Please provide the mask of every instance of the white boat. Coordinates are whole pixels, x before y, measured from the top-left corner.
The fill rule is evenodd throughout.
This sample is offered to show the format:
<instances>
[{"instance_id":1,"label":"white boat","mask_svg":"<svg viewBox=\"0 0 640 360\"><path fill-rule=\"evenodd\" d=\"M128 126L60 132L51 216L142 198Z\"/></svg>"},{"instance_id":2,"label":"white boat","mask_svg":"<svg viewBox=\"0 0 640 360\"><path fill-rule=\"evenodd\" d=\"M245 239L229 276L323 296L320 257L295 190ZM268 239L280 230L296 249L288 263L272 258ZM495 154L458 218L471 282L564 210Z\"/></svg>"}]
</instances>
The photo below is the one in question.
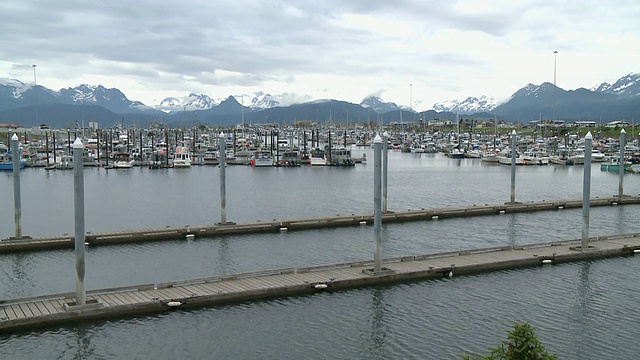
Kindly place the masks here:
<instances>
[{"instance_id":1,"label":"white boat","mask_svg":"<svg viewBox=\"0 0 640 360\"><path fill-rule=\"evenodd\" d=\"M173 166L179 168L190 167L192 162L191 154L188 146L177 146L174 155Z\"/></svg>"},{"instance_id":2,"label":"white boat","mask_svg":"<svg viewBox=\"0 0 640 360\"><path fill-rule=\"evenodd\" d=\"M274 165L274 162L273 157L270 151L266 150L260 150L254 154L252 159L251 161L251 165L255 167L270 167Z\"/></svg>"},{"instance_id":3,"label":"white boat","mask_svg":"<svg viewBox=\"0 0 640 360\"><path fill-rule=\"evenodd\" d=\"M327 161L325 156L325 152L321 149L316 148L312 150L311 149L310 156L311 154L310 161L310 165L315 166L325 166L327 165Z\"/></svg>"},{"instance_id":4,"label":"white boat","mask_svg":"<svg viewBox=\"0 0 640 360\"><path fill-rule=\"evenodd\" d=\"M122 153L116 153L115 158L113 165L114 168L125 168L123 169L132 168L133 166L133 161L130 156L130 154L125 152L120 152Z\"/></svg>"},{"instance_id":5,"label":"white boat","mask_svg":"<svg viewBox=\"0 0 640 360\"><path fill-rule=\"evenodd\" d=\"M55 164L55 169L60 170L66 170L73 169L73 156L68 154L63 154L60 158Z\"/></svg>"},{"instance_id":6,"label":"white boat","mask_svg":"<svg viewBox=\"0 0 640 360\"><path fill-rule=\"evenodd\" d=\"M87 147L86 146L83 150L83 166L97 166L98 162L96 157L91 149Z\"/></svg>"},{"instance_id":7,"label":"white boat","mask_svg":"<svg viewBox=\"0 0 640 360\"><path fill-rule=\"evenodd\" d=\"M484 162L495 163L499 163L498 158L497 159L498 154L495 149L493 150L491 150L483 152L481 157L481 161Z\"/></svg>"},{"instance_id":8,"label":"white boat","mask_svg":"<svg viewBox=\"0 0 640 360\"><path fill-rule=\"evenodd\" d=\"M549 165L550 161L548 154L543 151L539 149L535 148L536 149L529 149L522 154L524 161L524 165Z\"/></svg>"},{"instance_id":9,"label":"white boat","mask_svg":"<svg viewBox=\"0 0 640 360\"><path fill-rule=\"evenodd\" d=\"M607 156L598 149L592 149L591 161L594 162L603 162L607 161Z\"/></svg>"},{"instance_id":10,"label":"white boat","mask_svg":"<svg viewBox=\"0 0 640 360\"><path fill-rule=\"evenodd\" d=\"M503 165L511 165L512 163L511 149L509 148L503 148L497 156L498 162ZM525 165L524 158L516 151L515 165Z\"/></svg>"}]
</instances>

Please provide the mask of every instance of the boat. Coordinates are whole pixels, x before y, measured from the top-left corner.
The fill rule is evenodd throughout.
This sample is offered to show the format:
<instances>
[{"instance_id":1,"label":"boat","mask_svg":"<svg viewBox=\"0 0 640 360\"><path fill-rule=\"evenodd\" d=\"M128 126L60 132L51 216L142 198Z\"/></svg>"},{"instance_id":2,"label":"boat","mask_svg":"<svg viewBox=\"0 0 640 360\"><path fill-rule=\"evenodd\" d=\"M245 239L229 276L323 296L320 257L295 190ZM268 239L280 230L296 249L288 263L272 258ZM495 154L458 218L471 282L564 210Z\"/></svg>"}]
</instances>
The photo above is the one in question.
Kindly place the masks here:
<instances>
[{"instance_id":1,"label":"boat","mask_svg":"<svg viewBox=\"0 0 640 360\"><path fill-rule=\"evenodd\" d=\"M532 148L527 150L522 154L524 165L548 165L550 162L549 157L547 153L541 150L536 148Z\"/></svg>"},{"instance_id":2,"label":"boat","mask_svg":"<svg viewBox=\"0 0 640 360\"><path fill-rule=\"evenodd\" d=\"M330 156L328 160L328 165L333 166L354 166L355 162L351 156L351 151L345 147L338 148L331 149Z\"/></svg>"},{"instance_id":3,"label":"boat","mask_svg":"<svg viewBox=\"0 0 640 360\"><path fill-rule=\"evenodd\" d=\"M98 162L96 157L90 148L86 147L84 148L83 149L83 166L86 167L90 167L97 166Z\"/></svg>"},{"instance_id":4,"label":"boat","mask_svg":"<svg viewBox=\"0 0 640 360\"><path fill-rule=\"evenodd\" d=\"M277 166L281 166L290 167L300 166L300 161L299 156L297 151L293 151L289 150L284 152L281 156L279 162L278 160Z\"/></svg>"},{"instance_id":5,"label":"boat","mask_svg":"<svg viewBox=\"0 0 640 360\"><path fill-rule=\"evenodd\" d=\"M310 155L311 155L310 160L310 165L315 166L323 166L327 165L327 161L325 155L325 151L319 148L315 148L311 150Z\"/></svg>"},{"instance_id":6,"label":"boat","mask_svg":"<svg viewBox=\"0 0 640 360\"><path fill-rule=\"evenodd\" d=\"M257 167L270 167L274 165L274 162L273 157L270 151L268 150L261 150L254 153L254 154L250 162L252 166Z\"/></svg>"},{"instance_id":7,"label":"boat","mask_svg":"<svg viewBox=\"0 0 640 360\"><path fill-rule=\"evenodd\" d=\"M499 163L498 157L498 151L495 149L491 149L493 150L488 150L483 152L481 155L481 160L482 162L493 163Z\"/></svg>"},{"instance_id":8,"label":"boat","mask_svg":"<svg viewBox=\"0 0 640 360\"><path fill-rule=\"evenodd\" d=\"M60 158L55 164L54 166L56 170L69 170L73 169L74 166L73 161L73 156L69 154L63 154Z\"/></svg>"},{"instance_id":9,"label":"boat","mask_svg":"<svg viewBox=\"0 0 640 360\"><path fill-rule=\"evenodd\" d=\"M465 156L465 152L458 147L456 146L450 150L448 154L449 158L460 159L464 158Z\"/></svg>"},{"instance_id":10,"label":"boat","mask_svg":"<svg viewBox=\"0 0 640 360\"><path fill-rule=\"evenodd\" d=\"M166 167L168 163L166 154L164 150L154 150L151 155L147 163L148 168L151 169L158 169Z\"/></svg>"},{"instance_id":11,"label":"boat","mask_svg":"<svg viewBox=\"0 0 640 360\"><path fill-rule=\"evenodd\" d=\"M503 165L511 165L512 163L512 159L511 152L510 148L503 148L497 156L498 162ZM523 156L516 151L515 165L523 165L525 164Z\"/></svg>"},{"instance_id":12,"label":"boat","mask_svg":"<svg viewBox=\"0 0 640 360\"><path fill-rule=\"evenodd\" d=\"M13 171L13 158L11 150L8 149L7 146L2 146L0 149L0 170L6 170ZM21 156L19 163L19 167L20 169L24 168L26 164L26 160Z\"/></svg>"},{"instance_id":13,"label":"boat","mask_svg":"<svg viewBox=\"0 0 640 360\"><path fill-rule=\"evenodd\" d=\"M601 163L601 171L615 172L619 172L620 166L620 159L617 157L612 157L609 161ZM624 170L627 171L633 164L629 161L624 160Z\"/></svg>"},{"instance_id":14,"label":"boat","mask_svg":"<svg viewBox=\"0 0 640 360\"><path fill-rule=\"evenodd\" d=\"M217 151L213 150L207 150L204 155L203 159L204 163L204 165L217 165L219 164L219 160L217 158Z\"/></svg>"},{"instance_id":15,"label":"boat","mask_svg":"<svg viewBox=\"0 0 640 360\"><path fill-rule=\"evenodd\" d=\"M604 162L608 160L607 156L598 149L592 149L591 161L594 162Z\"/></svg>"},{"instance_id":16,"label":"boat","mask_svg":"<svg viewBox=\"0 0 640 360\"><path fill-rule=\"evenodd\" d=\"M189 147L185 146L177 146L174 155L173 163L173 167L178 168L185 168L191 166L192 160L190 152Z\"/></svg>"},{"instance_id":17,"label":"boat","mask_svg":"<svg viewBox=\"0 0 640 360\"><path fill-rule=\"evenodd\" d=\"M129 153L125 152L120 152L115 154L115 159L113 164L113 168L119 168L123 169L132 168L133 166L133 161L131 158Z\"/></svg>"}]
</instances>

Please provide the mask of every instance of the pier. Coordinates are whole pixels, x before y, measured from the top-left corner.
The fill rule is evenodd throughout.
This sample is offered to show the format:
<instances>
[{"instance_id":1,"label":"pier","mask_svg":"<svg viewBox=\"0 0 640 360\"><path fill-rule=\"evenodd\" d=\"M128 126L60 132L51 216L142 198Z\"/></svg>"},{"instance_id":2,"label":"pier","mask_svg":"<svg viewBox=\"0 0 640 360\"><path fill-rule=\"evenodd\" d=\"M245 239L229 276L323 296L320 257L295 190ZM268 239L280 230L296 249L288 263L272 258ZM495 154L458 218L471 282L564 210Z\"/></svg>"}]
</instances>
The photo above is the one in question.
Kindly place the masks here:
<instances>
[{"instance_id":1,"label":"pier","mask_svg":"<svg viewBox=\"0 0 640 360\"><path fill-rule=\"evenodd\" d=\"M630 256L640 252L640 233L589 239L589 248L582 251L579 240L572 240L525 246L512 246L384 259L382 271L373 273L373 260L303 268L288 268L169 282L157 284L148 284L87 291L87 301L85 305L74 305L75 293L63 293L0 301L0 332L6 333L21 330L94 320L123 317L216 305L220 304L327 291L333 291L366 286L427 279L446 278L468 274L507 269L546 266L568 262L619 256Z\"/></svg>"},{"instance_id":2,"label":"pier","mask_svg":"<svg viewBox=\"0 0 640 360\"><path fill-rule=\"evenodd\" d=\"M260 221L238 224L230 222L223 224L200 226L169 227L152 229L127 230L115 232L88 232L85 236L85 245L92 246L122 244L204 237L213 237L257 233L306 230L339 227L373 225L375 215L371 214L341 214L334 216L299 219ZM393 223L442 219L460 217L483 216L517 213L582 208L583 199L570 199L569 200L537 201L518 203L491 204L386 212L382 214L382 223ZM70 248L74 248L74 237L67 235L50 237L34 238L25 236L21 239L10 238L0 241L0 253L19 252ZM627 196L619 197L592 198L589 206L594 207L640 204L640 196Z\"/></svg>"}]
</instances>

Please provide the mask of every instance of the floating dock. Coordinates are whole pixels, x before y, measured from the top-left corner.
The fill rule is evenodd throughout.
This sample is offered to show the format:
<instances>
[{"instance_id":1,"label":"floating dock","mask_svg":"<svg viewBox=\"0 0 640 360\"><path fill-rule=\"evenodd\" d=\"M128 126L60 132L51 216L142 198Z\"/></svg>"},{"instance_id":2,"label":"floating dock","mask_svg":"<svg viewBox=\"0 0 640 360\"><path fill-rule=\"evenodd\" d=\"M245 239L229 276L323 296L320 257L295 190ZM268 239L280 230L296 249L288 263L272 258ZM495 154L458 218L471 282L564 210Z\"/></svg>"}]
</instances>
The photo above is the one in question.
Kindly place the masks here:
<instances>
[{"instance_id":1,"label":"floating dock","mask_svg":"<svg viewBox=\"0 0 640 360\"><path fill-rule=\"evenodd\" d=\"M343 214L327 217L285 220L261 221L239 224L231 223L208 226L201 226L169 227L157 229L128 230L116 232L85 233L85 241L88 246L108 245L204 237L211 237L257 233L304 230L351 226L372 225L374 221L374 214L363 215L351 214ZM510 203L495 205L477 205L462 207L453 207L386 212L382 214L382 223L389 223L430 220L460 217L483 216L527 212L582 208L583 201L579 200L534 201L523 203ZM74 247L74 236L66 236L39 238L24 237L18 240L11 238L0 241L0 253L48 250ZM617 197L595 198L590 200L591 207L595 207L634 204L640 204L640 196L625 196Z\"/></svg>"},{"instance_id":2,"label":"floating dock","mask_svg":"<svg viewBox=\"0 0 640 360\"><path fill-rule=\"evenodd\" d=\"M373 273L373 261L356 262L304 268L290 268L203 278L180 281L87 291L86 305L74 305L75 293L56 294L0 301L0 332L4 333L100 319L115 318L201 307L227 303L336 290L396 282L448 277L495 270L543 266L590 259L640 254L640 233L589 239L589 247L582 252L580 240L514 247L508 246L504 247L384 259L381 272Z\"/></svg>"}]
</instances>

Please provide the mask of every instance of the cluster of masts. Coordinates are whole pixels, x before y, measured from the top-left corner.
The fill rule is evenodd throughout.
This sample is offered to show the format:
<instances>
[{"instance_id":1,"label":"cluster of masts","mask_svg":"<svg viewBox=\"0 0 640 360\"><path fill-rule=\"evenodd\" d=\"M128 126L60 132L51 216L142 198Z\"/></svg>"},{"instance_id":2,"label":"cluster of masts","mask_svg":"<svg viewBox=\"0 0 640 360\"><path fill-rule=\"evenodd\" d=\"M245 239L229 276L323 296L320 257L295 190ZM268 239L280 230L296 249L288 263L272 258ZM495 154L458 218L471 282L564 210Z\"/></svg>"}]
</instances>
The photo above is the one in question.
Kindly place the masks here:
<instances>
[{"instance_id":1,"label":"cluster of masts","mask_svg":"<svg viewBox=\"0 0 640 360\"><path fill-rule=\"evenodd\" d=\"M203 126L184 129L96 129L90 131L86 129L44 130L19 133L24 165L49 169L71 169L73 165L71 146L78 137L84 143L83 162L85 166L96 166L108 168L130 168L136 166L145 166L151 168L189 167L193 165L218 165L221 149L225 150L225 164L232 165L274 166L322 165L337 166L352 166L357 163L366 161L366 156L354 157L351 153L352 147L370 147L374 136L384 131L388 134L387 143L388 148L413 153L443 153L452 158L479 158L487 162L511 164L511 133L499 134L452 131L440 129L413 129L403 126L389 126L383 129L352 125L347 128L308 128L264 126L252 127L207 128ZM528 164L545 165L551 163L570 165L584 163L584 140L576 135L569 135L563 138L517 135L517 165ZM592 161L606 161L618 152L620 147L616 139L595 139ZM637 138L625 145L630 161L640 157ZM8 161L8 145L0 144L0 163Z\"/></svg>"}]
</instances>

